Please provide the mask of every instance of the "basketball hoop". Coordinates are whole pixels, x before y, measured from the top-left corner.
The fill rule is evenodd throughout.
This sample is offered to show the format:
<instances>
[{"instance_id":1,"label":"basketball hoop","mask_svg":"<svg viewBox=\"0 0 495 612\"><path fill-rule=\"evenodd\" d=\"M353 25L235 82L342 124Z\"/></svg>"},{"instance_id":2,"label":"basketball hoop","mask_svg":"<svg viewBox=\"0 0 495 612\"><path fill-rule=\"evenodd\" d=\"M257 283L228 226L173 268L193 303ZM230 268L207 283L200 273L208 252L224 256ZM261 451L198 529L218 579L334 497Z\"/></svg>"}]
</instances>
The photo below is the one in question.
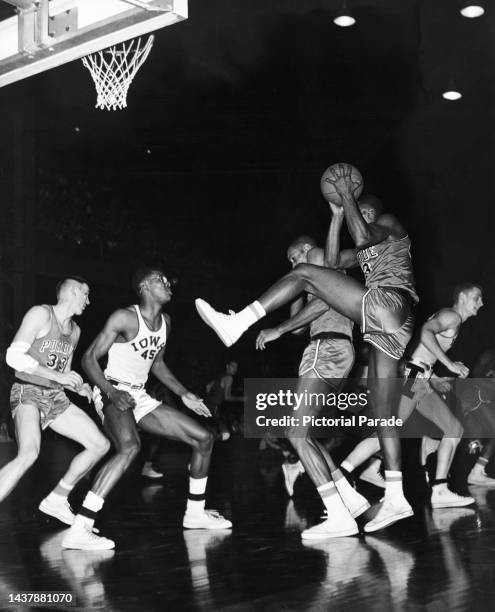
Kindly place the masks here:
<instances>
[{"instance_id":1,"label":"basketball hoop","mask_svg":"<svg viewBox=\"0 0 495 612\"><path fill-rule=\"evenodd\" d=\"M96 87L97 97L96 108L111 110L121 109L127 107L127 95L129 87L137 72L148 56L155 37L151 34L143 45L140 37L92 54L82 58L83 64L90 72Z\"/></svg>"}]
</instances>

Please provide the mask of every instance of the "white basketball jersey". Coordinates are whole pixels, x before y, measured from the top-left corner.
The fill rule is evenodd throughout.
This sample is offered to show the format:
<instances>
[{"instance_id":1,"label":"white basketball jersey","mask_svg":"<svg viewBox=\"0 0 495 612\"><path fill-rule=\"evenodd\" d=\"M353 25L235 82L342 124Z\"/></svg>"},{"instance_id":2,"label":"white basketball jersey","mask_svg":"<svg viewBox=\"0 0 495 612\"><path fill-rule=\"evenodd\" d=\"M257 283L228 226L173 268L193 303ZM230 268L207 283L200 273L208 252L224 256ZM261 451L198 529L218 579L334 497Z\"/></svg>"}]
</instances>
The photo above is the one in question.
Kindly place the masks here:
<instances>
[{"instance_id":1,"label":"white basketball jersey","mask_svg":"<svg viewBox=\"0 0 495 612\"><path fill-rule=\"evenodd\" d=\"M146 383L150 370L159 351L165 346L167 329L165 319L161 317L162 322L160 328L156 331L150 330L143 318L138 305L134 305L138 320L138 333L130 342L115 343L111 346L108 355L108 363L104 373L106 377L119 381L137 385Z\"/></svg>"}]
</instances>

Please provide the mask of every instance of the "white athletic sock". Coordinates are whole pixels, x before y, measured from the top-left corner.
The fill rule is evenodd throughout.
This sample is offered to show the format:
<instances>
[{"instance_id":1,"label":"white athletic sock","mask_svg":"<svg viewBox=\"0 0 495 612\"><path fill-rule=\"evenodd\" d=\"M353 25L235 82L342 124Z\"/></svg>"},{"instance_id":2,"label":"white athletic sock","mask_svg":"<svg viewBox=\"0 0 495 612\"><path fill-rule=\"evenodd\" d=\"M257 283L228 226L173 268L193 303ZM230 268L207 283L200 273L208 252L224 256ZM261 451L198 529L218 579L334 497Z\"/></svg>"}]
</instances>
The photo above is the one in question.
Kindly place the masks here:
<instances>
[{"instance_id":1,"label":"white athletic sock","mask_svg":"<svg viewBox=\"0 0 495 612\"><path fill-rule=\"evenodd\" d=\"M341 464L341 468L345 469L348 473L352 473L355 468L355 466L351 464L348 460L344 460Z\"/></svg>"},{"instance_id":2,"label":"white athletic sock","mask_svg":"<svg viewBox=\"0 0 495 612\"><path fill-rule=\"evenodd\" d=\"M355 491L351 485L342 473L338 468L330 473L332 477L335 485L340 495L344 498L348 495L352 495Z\"/></svg>"},{"instance_id":3,"label":"white athletic sock","mask_svg":"<svg viewBox=\"0 0 495 612\"><path fill-rule=\"evenodd\" d=\"M189 477L189 492L186 509L186 512L197 513L203 513L205 506L205 494L208 477L200 478L195 478Z\"/></svg>"},{"instance_id":4,"label":"white athletic sock","mask_svg":"<svg viewBox=\"0 0 495 612\"><path fill-rule=\"evenodd\" d=\"M337 490L333 481L332 481L318 487L317 490L327 511L329 518L333 514L337 513L348 512Z\"/></svg>"},{"instance_id":5,"label":"white athletic sock","mask_svg":"<svg viewBox=\"0 0 495 612\"><path fill-rule=\"evenodd\" d=\"M236 314L236 318L240 324L244 329L248 329L248 328L266 315L266 313L263 307L258 301L255 301L249 305L241 311Z\"/></svg>"},{"instance_id":6,"label":"white athletic sock","mask_svg":"<svg viewBox=\"0 0 495 612\"><path fill-rule=\"evenodd\" d=\"M488 464L488 459L481 457L480 456L476 463L473 467L473 469L482 470L480 471L485 472L486 465Z\"/></svg>"},{"instance_id":7,"label":"white athletic sock","mask_svg":"<svg viewBox=\"0 0 495 612\"><path fill-rule=\"evenodd\" d=\"M400 471L385 470L385 497L404 497L402 485L402 472Z\"/></svg>"},{"instance_id":8,"label":"white athletic sock","mask_svg":"<svg viewBox=\"0 0 495 612\"><path fill-rule=\"evenodd\" d=\"M47 499L53 500L55 502L59 502L64 499L66 499L74 487L74 485L70 485L66 483L62 478L52 491L51 491L47 497Z\"/></svg>"}]
</instances>

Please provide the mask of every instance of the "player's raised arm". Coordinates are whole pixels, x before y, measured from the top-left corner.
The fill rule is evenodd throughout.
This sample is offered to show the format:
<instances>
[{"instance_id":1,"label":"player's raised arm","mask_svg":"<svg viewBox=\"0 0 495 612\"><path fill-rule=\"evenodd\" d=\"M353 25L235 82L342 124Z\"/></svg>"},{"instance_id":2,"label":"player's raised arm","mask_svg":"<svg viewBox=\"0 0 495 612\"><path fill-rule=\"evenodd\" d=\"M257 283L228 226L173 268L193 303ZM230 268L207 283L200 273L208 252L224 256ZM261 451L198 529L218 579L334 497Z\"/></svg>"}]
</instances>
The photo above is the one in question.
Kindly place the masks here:
<instances>
[{"instance_id":1,"label":"player's raised arm","mask_svg":"<svg viewBox=\"0 0 495 612\"><path fill-rule=\"evenodd\" d=\"M344 218L344 208L336 205L329 201L329 205L332 212L332 217L327 236L325 247L323 265L328 268L344 270L356 267L358 263L355 249L350 249L340 250L340 235Z\"/></svg>"}]
</instances>

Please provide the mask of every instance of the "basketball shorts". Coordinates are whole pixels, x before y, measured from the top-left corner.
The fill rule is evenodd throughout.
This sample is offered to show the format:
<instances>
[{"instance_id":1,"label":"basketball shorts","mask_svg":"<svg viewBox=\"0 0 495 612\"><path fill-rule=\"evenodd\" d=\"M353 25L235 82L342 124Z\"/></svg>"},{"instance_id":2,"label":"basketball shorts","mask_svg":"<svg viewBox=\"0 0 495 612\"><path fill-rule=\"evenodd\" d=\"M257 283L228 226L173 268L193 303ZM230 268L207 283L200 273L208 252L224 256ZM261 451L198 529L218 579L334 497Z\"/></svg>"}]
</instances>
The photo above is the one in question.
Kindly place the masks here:
<instances>
[{"instance_id":1,"label":"basketball shorts","mask_svg":"<svg viewBox=\"0 0 495 612\"><path fill-rule=\"evenodd\" d=\"M402 358L408 343L412 337L414 322L410 299L400 291L389 288L378 287L370 289L363 296L361 313L362 319L361 328L363 335L363 339L394 359L398 360Z\"/></svg>"},{"instance_id":2,"label":"basketball shorts","mask_svg":"<svg viewBox=\"0 0 495 612\"><path fill-rule=\"evenodd\" d=\"M35 384L15 382L11 388L10 399L10 404L13 418L21 406L27 404L33 405L37 407L40 413L40 424L42 429L46 429L57 417L67 410L71 403L64 391L60 389L46 388Z\"/></svg>"},{"instance_id":3,"label":"basketball shorts","mask_svg":"<svg viewBox=\"0 0 495 612\"><path fill-rule=\"evenodd\" d=\"M326 381L333 386L337 386L336 383L346 378L351 370L354 360L354 351L352 343L349 339L331 338L333 339L318 339L312 340L303 353L299 368L299 376L307 378L319 378Z\"/></svg>"},{"instance_id":4,"label":"basketball shorts","mask_svg":"<svg viewBox=\"0 0 495 612\"><path fill-rule=\"evenodd\" d=\"M135 399L135 407L133 408L133 412L136 423L137 423L145 416L157 408L162 402L151 397L146 391L144 387L138 388L132 388L131 386L124 383L112 383L116 389L124 391L130 394ZM104 410L105 406L111 403L109 399L101 393L101 391L98 387L94 387L93 392L93 400L98 414L103 423L104 417Z\"/></svg>"}]
</instances>

